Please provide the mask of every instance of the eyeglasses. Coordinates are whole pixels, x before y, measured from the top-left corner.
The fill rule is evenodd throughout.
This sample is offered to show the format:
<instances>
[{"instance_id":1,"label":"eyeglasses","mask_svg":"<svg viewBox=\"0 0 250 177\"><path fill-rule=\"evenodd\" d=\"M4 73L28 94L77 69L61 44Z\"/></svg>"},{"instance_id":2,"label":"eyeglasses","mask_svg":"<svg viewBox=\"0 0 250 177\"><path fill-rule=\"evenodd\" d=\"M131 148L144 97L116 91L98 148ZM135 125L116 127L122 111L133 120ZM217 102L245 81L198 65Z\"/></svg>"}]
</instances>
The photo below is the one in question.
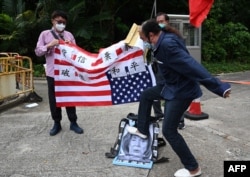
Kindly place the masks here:
<instances>
[{"instance_id":1,"label":"eyeglasses","mask_svg":"<svg viewBox=\"0 0 250 177\"><path fill-rule=\"evenodd\" d=\"M59 20L54 20L58 23L56 24L64 24L65 26L66 22L67 21Z\"/></svg>"}]
</instances>

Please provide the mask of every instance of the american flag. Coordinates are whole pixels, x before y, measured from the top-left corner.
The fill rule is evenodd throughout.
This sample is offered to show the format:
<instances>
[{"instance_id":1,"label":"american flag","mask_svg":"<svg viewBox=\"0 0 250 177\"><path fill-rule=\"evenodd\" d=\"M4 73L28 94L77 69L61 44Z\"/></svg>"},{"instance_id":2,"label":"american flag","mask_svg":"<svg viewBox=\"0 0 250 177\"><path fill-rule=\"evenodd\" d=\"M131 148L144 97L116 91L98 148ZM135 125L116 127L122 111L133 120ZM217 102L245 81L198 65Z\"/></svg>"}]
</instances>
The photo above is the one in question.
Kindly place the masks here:
<instances>
[{"instance_id":1,"label":"american flag","mask_svg":"<svg viewBox=\"0 0 250 177\"><path fill-rule=\"evenodd\" d=\"M101 106L121 104L135 102L139 101L140 95L143 90L154 85L155 85L155 79L150 64L149 66L144 63L143 50L137 47L127 48L123 40L122 41L99 51L99 53L91 53L73 44L68 44L61 41L60 45L55 50L55 83L56 101L58 107L69 106Z\"/></svg>"}]
</instances>

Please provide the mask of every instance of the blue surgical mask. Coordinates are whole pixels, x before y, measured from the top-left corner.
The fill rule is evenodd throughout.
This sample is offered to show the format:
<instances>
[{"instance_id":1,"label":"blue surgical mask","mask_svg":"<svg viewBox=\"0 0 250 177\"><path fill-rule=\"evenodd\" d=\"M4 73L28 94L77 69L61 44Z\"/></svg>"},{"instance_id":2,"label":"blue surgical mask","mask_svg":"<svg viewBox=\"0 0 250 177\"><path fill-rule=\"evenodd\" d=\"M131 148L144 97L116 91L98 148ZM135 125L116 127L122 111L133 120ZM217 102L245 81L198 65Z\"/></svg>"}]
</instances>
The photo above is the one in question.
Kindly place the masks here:
<instances>
[{"instance_id":1,"label":"blue surgical mask","mask_svg":"<svg viewBox=\"0 0 250 177\"><path fill-rule=\"evenodd\" d=\"M158 25L163 29L167 26L166 25L165 23L159 23Z\"/></svg>"},{"instance_id":2,"label":"blue surgical mask","mask_svg":"<svg viewBox=\"0 0 250 177\"><path fill-rule=\"evenodd\" d=\"M143 43L145 48L148 49L152 49L152 45L148 42L144 41Z\"/></svg>"}]
</instances>

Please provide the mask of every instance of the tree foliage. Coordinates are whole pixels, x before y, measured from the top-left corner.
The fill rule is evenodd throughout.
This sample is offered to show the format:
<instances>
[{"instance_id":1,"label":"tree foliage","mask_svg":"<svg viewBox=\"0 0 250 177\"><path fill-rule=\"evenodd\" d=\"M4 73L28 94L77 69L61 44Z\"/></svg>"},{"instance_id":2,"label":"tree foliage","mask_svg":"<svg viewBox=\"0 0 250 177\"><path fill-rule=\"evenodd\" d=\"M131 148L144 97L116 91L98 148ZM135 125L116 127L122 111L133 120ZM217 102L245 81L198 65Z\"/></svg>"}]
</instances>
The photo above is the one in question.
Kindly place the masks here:
<instances>
[{"instance_id":1,"label":"tree foliage","mask_svg":"<svg viewBox=\"0 0 250 177\"><path fill-rule=\"evenodd\" d=\"M242 19L242 22L238 15L236 15L235 9L242 7L242 4L237 5L235 0L225 2L222 0L217 0L214 5L210 12L210 14L203 24L202 39L202 56L204 61L213 61L228 62L237 60L244 62L250 62L250 54L249 50L250 46L250 34L246 23L246 27L243 22L247 20L244 16ZM247 8L241 10L247 12ZM247 1L244 2L250 5ZM234 7L233 4L236 6L238 7ZM237 16L238 19L234 18ZM240 1L244 4L242 0Z\"/></svg>"}]
</instances>

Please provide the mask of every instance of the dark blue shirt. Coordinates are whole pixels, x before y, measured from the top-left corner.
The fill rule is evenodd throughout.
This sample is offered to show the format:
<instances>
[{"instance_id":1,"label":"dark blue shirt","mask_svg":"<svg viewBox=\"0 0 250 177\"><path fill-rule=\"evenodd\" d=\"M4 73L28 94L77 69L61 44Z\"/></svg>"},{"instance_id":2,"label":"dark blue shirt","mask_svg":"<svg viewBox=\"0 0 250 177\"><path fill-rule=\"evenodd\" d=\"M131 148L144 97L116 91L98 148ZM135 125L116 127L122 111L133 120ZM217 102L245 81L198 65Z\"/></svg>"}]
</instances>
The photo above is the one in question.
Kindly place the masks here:
<instances>
[{"instance_id":1,"label":"dark blue shirt","mask_svg":"<svg viewBox=\"0 0 250 177\"><path fill-rule=\"evenodd\" d=\"M230 89L230 84L222 82L218 79L214 77L199 63L190 55L184 43L184 41L174 34L162 32L155 46L154 53L155 58L160 62L159 67L163 76L165 80L165 84L161 94L164 98L168 100L179 99L195 99L201 97L202 93L200 87L200 83L204 86L209 90L214 93L220 96L224 96L225 92Z\"/></svg>"}]
</instances>

